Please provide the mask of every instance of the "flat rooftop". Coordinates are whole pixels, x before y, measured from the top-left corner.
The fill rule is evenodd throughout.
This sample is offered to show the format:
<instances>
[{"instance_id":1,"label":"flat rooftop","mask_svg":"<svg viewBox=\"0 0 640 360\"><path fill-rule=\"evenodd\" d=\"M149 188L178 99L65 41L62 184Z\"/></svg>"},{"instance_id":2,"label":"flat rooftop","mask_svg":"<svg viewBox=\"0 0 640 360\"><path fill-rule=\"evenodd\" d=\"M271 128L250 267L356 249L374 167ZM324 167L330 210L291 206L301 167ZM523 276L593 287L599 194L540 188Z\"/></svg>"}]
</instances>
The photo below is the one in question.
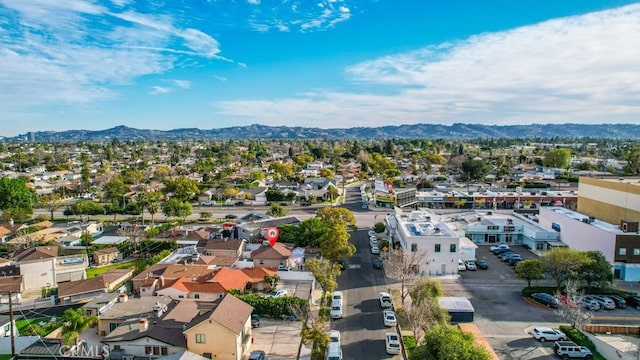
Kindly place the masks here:
<instances>
[{"instance_id":1,"label":"flat rooftop","mask_svg":"<svg viewBox=\"0 0 640 360\"><path fill-rule=\"evenodd\" d=\"M394 217L396 221L398 228L402 231L406 238L417 237L455 237L459 236L450 229L441 221L439 216L428 210L420 210L409 213L397 213Z\"/></svg>"},{"instance_id":2,"label":"flat rooftop","mask_svg":"<svg viewBox=\"0 0 640 360\"><path fill-rule=\"evenodd\" d=\"M589 224L607 232L614 234L623 234L622 230L620 229L618 224L612 224L607 222L592 218L579 212L568 209L561 207L553 207L549 210L575 220L584 222L589 220Z\"/></svg>"},{"instance_id":3,"label":"flat rooftop","mask_svg":"<svg viewBox=\"0 0 640 360\"><path fill-rule=\"evenodd\" d=\"M117 302L100 316L103 319L122 319L144 317L152 318L154 306L158 303L168 306L173 300L171 298L164 296L154 296L152 297L130 298L124 302Z\"/></svg>"}]
</instances>

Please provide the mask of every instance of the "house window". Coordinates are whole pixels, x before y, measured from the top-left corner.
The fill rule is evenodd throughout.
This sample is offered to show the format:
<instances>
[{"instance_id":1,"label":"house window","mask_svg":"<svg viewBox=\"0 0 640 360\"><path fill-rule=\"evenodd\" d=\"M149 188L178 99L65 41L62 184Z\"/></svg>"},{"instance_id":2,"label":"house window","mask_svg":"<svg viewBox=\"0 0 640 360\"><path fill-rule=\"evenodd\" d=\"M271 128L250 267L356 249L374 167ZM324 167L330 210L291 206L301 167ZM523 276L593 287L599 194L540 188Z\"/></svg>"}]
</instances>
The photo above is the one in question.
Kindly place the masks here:
<instances>
[{"instance_id":1,"label":"house window","mask_svg":"<svg viewBox=\"0 0 640 360\"><path fill-rule=\"evenodd\" d=\"M203 353L202 356L206 358L211 359L212 357L212 353Z\"/></svg>"},{"instance_id":2,"label":"house window","mask_svg":"<svg viewBox=\"0 0 640 360\"><path fill-rule=\"evenodd\" d=\"M450 251L451 253L455 253L457 248L457 244L450 244Z\"/></svg>"},{"instance_id":3,"label":"house window","mask_svg":"<svg viewBox=\"0 0 640 360\"><path fill-rule=\"evenodd\" d=\"M285 264L283 260L280 260L279 263L280 266L285 266Z\"/></svg>"},{"instance_id":4,"label":"house window","mask_svg":"<svg viewBox=\"0 0 640 360\"><path fill-rule=\"evenodd\" d=\"M506 236L505 234L505 242L507 243L511 243L513 241L512 236L511 234L507 234Z\"/></svg>"},{"instance_id":5,"label":"house window","mask_svg":"<svg viewBox=\"0 0 640 360\"><path fill-rule=\"evenodd\" d=\"M110 332L116 329L114 328L117 328L118 324L119 323L109 323L109 330Z\"/></svg>"},{"instance_id":6,"label":"house window","mask_svg":"<svg viewBox=\"0 0 640 360\"><path fill-rule=\"evenodd\" d=\"M156 355L160 355L160 347L155 346L154 348L153 346L153 354Z\"/></svg>"},{"instance_id":7,"label":"house window","mask_svg":"<svg viewBox=\"0 0 640 360\"><path fill-rule=\"evenodd\" d=\"M619 252L618 250L619 255L624 256L626 255L626 248L619 248Z\"/></svg>"},{"instance_id":8,"label":"house window","mask_svg":"<svg viewBox=\"0 0 640 360\"><path fill-rule=\"evenodd\" d=\"M633 251L633 255L636 256L640 255L640 248L634 248Z\"/></svg>"},{"instance_id":9,"label":"house window","mask_svg":"<svg viewBox=\"0 0 640 360\"><path fill-rule=\"evenodd\" d=\"M441 250L441 244L435 244L435 249L433 250L437 253L439 253Z\"/></svg>"},{"instance_id":10,"label":"house window","mask_svg":"<svg viewBox=\"0 0 640 360\"><path fill-rule=\"evenodd\" d=\"M166 347L162 347L161 350L161 355L168 355L168 348Z\"/></svg>"},{"instance_id":11,"label":"house window","mask_svg":"<svg viewBox=\"0 0 640 360\"><path fill-rule=\"evenodd\" d=\"M145 346L145 354L151 354L152 352L152 347L150 346Z\"/></svg>"},{"instance_id":12,"label":"house window","mask_svg":"<svg viewBox=\"0 0 640 360\"><path fill-rule=\"evenodd\" d=\"M417 244L416 243L412 243L411 246L411 250L412 252L416 252L418 247L417 248Z\"/></svg>"},{"instance_id":13,"label":"house window","mask_svg":"<svg viewBox=\"0 0 640 360\"><path fill-rule=\"evenodd\" d=\"M544 250L544 245L546 244L538 242L536 244L536 250Z\"/></svg>"},{"instance_id":14,"label":"house window","mask_svg":"<svg viewBox=\"0 0 640 360\"><path fill-rule=\"evenodd\" d=\"M121 347L120 345L114 345L114 350L118 350L122 348Z\"/></svg>"},{"instance_id":15,"label":"house window","mask_svg":"<svg viewBox=\"0 0 640 360\"><path fill-rule=\"evenodd\" d=\"M195 299L199 299L200 297L201 296L197 293L195 293L194 296Z\"/></svg>"},{"instance_id":16,"label":"house window","mask_svg":"<svg viewBox=\"0 0 640 360\"><path fill-rule=\"evenodd\" d=\"M261 258L259 261L259 265L264 265L264 262Z\"/></svg>"},{"instance_id":17,"label":"house window","mask_svg":"<svg viewBox=\"0 0 640 360\"><path fill-rule=\"evenodd\" d=\"M196 343L201 344L202 344L206 343L205 334L196 334Z\"/></svg>"}]
</instances>

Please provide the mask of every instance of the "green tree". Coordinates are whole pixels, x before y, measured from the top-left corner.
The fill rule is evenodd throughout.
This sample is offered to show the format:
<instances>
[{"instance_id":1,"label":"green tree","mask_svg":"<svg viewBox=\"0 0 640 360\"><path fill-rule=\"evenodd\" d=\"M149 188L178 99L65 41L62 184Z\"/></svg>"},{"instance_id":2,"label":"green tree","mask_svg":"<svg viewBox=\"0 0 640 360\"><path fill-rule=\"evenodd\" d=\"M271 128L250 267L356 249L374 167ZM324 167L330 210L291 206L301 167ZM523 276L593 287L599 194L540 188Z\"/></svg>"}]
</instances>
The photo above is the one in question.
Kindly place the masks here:
<instances>
[{"instance_id":1,"label":"green tree","mask_svg":"<svg viewBox=\"0 0 640 360\"><path fill-rule=\"evenodd\" d=\"M480 180L484 178L488 172L488 168L486 162L481 159L474 159L468 156L461 165L461 169L464 180L469 181Z\"/></svg>"},{"instance_id":2,"label":"green tree","mask_svg":"<svg viewBox=\"0 0 640 360\"><path fill-rule=\"evenodd\" d=\"M129 187L124 183L122 176L118 175L110 179L105 185L103 189L104 191L104 199L108 202L112 202L116 200L123 206L123 198L125 194L129 191Z\"/></svg>"},{"instance_id":3,"label":"green tree","mask_svg":"<svg viewBox=\"0 0 640 360\"><path fill-rule=\"evenodd\" d=\"M556 285L558 289L569 279L575 279L579 277L579 271L582 267L591 263L592 259L587 256L586 253L565 247L560 248L555 248L544 253L541 258L545 271L550 274L552 278L556 281Z\"/></svg>"},{"instance_id":4,"label":"green tree","mask_svg":"<svg viewBox=\"0 0 640 360\"><path fill-rule=\"evenodd\" d=\"M312 346L311 360L324 360L325 351L329 343L328 327L325 322L320 319L311 319L309 324L305 324L305 325L301 332L301 339L304 344Z\"/></svg>"},{"instance_id":5,"label":"green tree","mask_svg":"<svg viewBox=\"0 0 640 360\"><path fill-rule=\"evenodd\" d=\"M536 259L530 260L525 260L517 264L515 271L516 276L521 279L527 281L527 287L531 287L531 282L534 280L540 280L544 278L544 268L543 264L540 260Z\"/></svg>"},{"instance_id":6,"label":"green tree","mask_svg":"<svg viewBox=\"0 0 640 360\"><path fill-rule=\"evenodd\" d=\"M465 332L458 328L445 324L437 324L426 333L424 343L414 349L411 353L409 359L412 360L435 359L440 360L490 360L491 356L487 350L475 344L474 340L474 336L470 333Z\"/></svg>"},{"instance_id":7,"label":"green tree","mask_svg":"<svg viewBox=\"0 0 640 360\"><path fill-rule=\"evenodd\" d=\"M350 257L355 253L356 248L348 241L350 237L345 224L335 223L337 224L331 224L327 226L327 231L320 239L320 247L322 256L331 261L335 264L345 258Z\"/></svg>"},{"instance_id":8,"label":"green tree","mask_svg":"<svg viewBox=\"0 0 640 360\"><path fill-rule=\"evenodd\" d=\"M330 293L336 288L337 284L336 279L341 271L340 266L325 259L314 259L316 258L307 260L305 264L307 269L313 274L317 282L321 287L324 293Z\"/></svg>"},{"instance_id":9,"label":"green tree","mask_svg":"<svg viewBox=\"0 0 640 360\"><path fill-rule=\"evenodd\" d=\"M625 152L625 157L627 161L627 166L626 164L624 168L625 174L629 175L634 176L640 175L640 145L636 145L629 150Z\"/></svg>"},{"instance_id":10,"label":"green tree","mask_svg":"<svg viewBox=\"0 0 640 360\"><path fill-rule=\"evenodd\" d=\"M316 216L328 226L336 224L344 224L348 228L353 230L357 230L355 215L349 210L344 208L332 207L326 207L317 211L317 215Z\"/></svg>"},{"instance_id":11,"label":"green tree","mask_svg":"<svg viewBox=\"0 0 640 360\"><path fill-rule=\"evenodd\" d=\"M163 182L165 186L162 191L166 194L172 194L172 198L176 198L182 201L186 201L190 200L199 193L199 190L197 182L188 178L184 176L173 178L165 178Z\"/></svg>"},{"instance_id":12,"label":"green tree","mask_svg":"<svg viewBox=\"0 0 640 360\"><path fill-rule=\"evenodd\" d=\"M321 239L328 231L326 224L320 219L316 217L313 217L308 219L301 222L297 227L299 231L298 236L298 246L307 247L305 246L319 247L320 245L319 239Z\"/></svg>"},{"instance_id":13,"label":"green tree","mask_svg":"<svg viewBox=\"0 0 640 360\"><path fill-rule=\"evenodd\" d=\"M285 208L281 205L277 203L273 203L275 204L271 204L270 208L264 213L267 215L273 217L282 217L286 216L287 212Z\"/></svg>"},{"instance_id":14,"label":"green tree","mask_svg":"<svg viewBox=\"0 0 640 360\"><path fill-rule=\"evenodd\" d=\"M602 252L598 251L586 251L585 254L590 260L589 262L584 264L578 271L579 276L585 286L592 288L605 288L613 281L612 266L607 260Z\"/></svg>"},{"instance_id":15,"label":"green tree","mask_svg":"<svg viewBox=\"0 0 640 360\"><path fill-rule=\"evenodd\" d=\"M547 167L566 169L570 166L571 150L564 148L557 148L559 149L554 149L547 152L544 156L543 161L543 165Z\"/></svg>"},{"instance_id":16,"label":"green tree","mask_svg":"<svg viewBox=\"0 0 640 360\"><path fill-rule=\"evenodd\" d=\"M206 211L202 211L200 214L200 220L203 221L208 221L212 216L213 215L212 212Z\"/></svg>"},{"instance_id":17,"label":"green tree","mask_svg":"<svg viewBox=\"0 0 640 360\"><path fill-rule=\"evenodd\" d=\"M427 299L434 299L438 297L443 296L444 292L442 286L442 285L439 281L428 279L430 280L420 280L416 281L412 288L409 292L412 302L419 302L423 301Z\"/></svg>"},{"instance_id":18,"label":"green tree","mask_svg":"<svg viewBox=\"0 0 640 360\"><path fill-rule=\"evenodd\" d=\"M163 212L165 216L170 217L180 217L184 219L188 216L192 214L192 208L191 204L185 201L181 201L180 199L175 198L171 198L164 204L163 208Z\"/></svg>"},{"instance_id":19,"label":"green tree","mask_svg":"<svg viewBox=\"0 0 640 360\"><path fill-rule=\"evenodd\" d=\"M98 318L95 316L88 316L83 308L77 308L75 309L66 309L62 317L62 335L67 345L71 345L77 342L79 338L79 334L98 323Z\"/></svg>"},{"instance_id":20,"label":"green tree","mask_svg":"<svg viewBox=\"0 0 640 360\"><path fill-rule=\"evenodd\" d=\"M24 214L20 216L22 218L26 216L26 219L13 219L19 221L27 220L29 216L33 213L33 207L35 204L35 193L31 188L27 187L25 181L21 179L4 177L0 179L0 210L6 211L11 209L15 209L12 213L19 214Z\"/></svg>"}]
</instances>

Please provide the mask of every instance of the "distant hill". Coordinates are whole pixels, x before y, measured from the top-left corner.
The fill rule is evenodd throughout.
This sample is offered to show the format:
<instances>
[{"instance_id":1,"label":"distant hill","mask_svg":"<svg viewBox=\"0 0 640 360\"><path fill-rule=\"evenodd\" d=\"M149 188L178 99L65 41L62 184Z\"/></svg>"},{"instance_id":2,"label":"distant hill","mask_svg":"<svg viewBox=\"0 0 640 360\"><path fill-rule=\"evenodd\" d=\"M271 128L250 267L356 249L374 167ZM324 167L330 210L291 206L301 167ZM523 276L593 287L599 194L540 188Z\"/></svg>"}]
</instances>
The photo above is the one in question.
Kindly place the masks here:
<instances>
[{"instance_id":1,"label":"distant hill","mask_svg":"<svg viewBox=\"0 0 640 360\"><path fill-rule=\"evenodd\" d=\"M576 124L542 124L520 125L481 125L456 123L452 125L422 124L375 127L370 128L360 127L341 129L329 129L277 126L254 125L205 130L194 128L188 128L169 130L156 130L138 129L122 126L97 131L79 130L35 132L33 138L38 142L71 142L84 141L99 142L117 139L122 141L141 140L181 140L248 139L373 139L396 138L420 138L435 139L439 138L458 139L491 138L547 138L556 137L579 138L640 139L640 125L632 124L598 124L594 125ZM32 139L32 132L2 139L7 142L23 141Z\"/></svg>"}]
</instances>

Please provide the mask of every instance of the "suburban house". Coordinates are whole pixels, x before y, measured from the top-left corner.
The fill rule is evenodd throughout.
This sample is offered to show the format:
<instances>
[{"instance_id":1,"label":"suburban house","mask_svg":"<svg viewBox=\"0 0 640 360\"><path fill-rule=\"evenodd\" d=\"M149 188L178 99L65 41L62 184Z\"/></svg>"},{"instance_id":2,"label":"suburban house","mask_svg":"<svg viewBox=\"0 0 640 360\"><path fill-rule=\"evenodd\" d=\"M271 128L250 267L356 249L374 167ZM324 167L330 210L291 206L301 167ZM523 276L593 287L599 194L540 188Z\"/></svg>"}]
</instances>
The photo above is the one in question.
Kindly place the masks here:
<instances>
[{"instance_id":1,"label":"suburban house","mask_svg":"<svg viewBox=\"0 0 640 360\"><path fill-rule=\"evenodd\" d=\"M15 304L21 303L22 292L24 288L23 279L23 275L3 275L0 279L0 306L4 307L6 304L8 308L10 300L10 293L11 295L11 301Z\"/></svg>"},{"instance_id":2,"label":"suburban house","mask_svg":"<svg viewBox=\"0 0 640 360\"><path fill-rule=\"evenodd\" d=\"M107 265L113 262L118 259L119 252L117 247L109 247L100 250L96 250L93 254L93 260L95 265L98 266Z\"/></svg>"},{"instance_id":3,"label":"suburban house","mask_svg":"<svg viewBox=\"0 0 640 360\"><path fill-rule=\"evenodd\" d=\"M131 357L157 358L168 355L186 351L186 341L183 330L199 313L198 303L194 301L178 301L167 312L157 317L142 317L129 319L121 324L101 340L105 344L109 345L110 353L120 354Z\"/></svg>"},{"instance_id":4,"label":"suburban house","mask_svg":"<svg viewBox=\"0 0 640 360\"><path fill-rule=\"evenodd\" d=\"M105 336L109 334L121 324L132 318L138 319L145 318L154 321L161 317L171 307L176 303L170 298L161 296L153 297L129 298L127 294L122 293L118 295L118 301L114 303L99 316L98 329L98 334Z\"/></svg>"},{"instance_id":5,"label":"suburban house","mask_svg":"<svg viewBox=\"0 0 640 360\"><path fill-rule=\"evenodd\" d=\"M263 232L268 228L288 224L296 225L300 223L300 219L295 216L284 216L286 217L270 218L239 223L238 221L237 228L237 237L246 240L250 243L261 242L265 240Z\"/></svg>"},{"instance_id":6,"label":"suburban house","mask_svg":"<svg viewBox=\"0 0 640 360\"><path fill-rule=\"evenodd\" d=\"M249 352L252 338L251 333L251 314L254 308L232 295L227 294L215 302L201 305L211 306L208 310L203 309L185 328L183 332L185 337L188 350L209 359L230 360L241 360L245 354Z\"/></svg>"},{"instance_id":7,"label":"suburban house","mask_svg":"<svg viewBox=\"0 0 640 360\"><path fill-rule=\"evenodd\" d=\"M102 293L98 295L93 299L87 303L82 306L82 307L88 315L99 316L106 311L117 302L120 294L121 293Z\"/></svg>"},{"instance_id":8,"label":"suburban house","mask_svg":"<svg viewBox=\"0 0 640 360\"><path fill-rule=\"evenodd\" d=\"M12 323L9 315L0 315L0 337L10 337L11 335ZM17 328L15 324L15 320L13 320L13 335L18 336Z\"/></svg>"},{"instance_id":9,"label":"suburban house","mask_svg":"<svg viewBox=\"0 0 640 360\"><path fill-rule=\"evenodd\" d=\"M188 278L194 281L200 281L210 279L215 271L215 269L207 265L192 265L170 264L155 264L150 267L136 276L132 279L133 291L143 296L153 296L156 290L165 288L170 281L174 281L180 278Z\"/></svg>"},{"instance_id":10,"label":"suburban house","mask_svg":"<svg viewBox=\"0 0 640 360\"><path fill-rule=\"evenodd\" d=\"M88 260L86 254L81 254L66 256L58 256L58 246L38 246L25 250L16 256L15 260L19 265L21 274L23 274L24 291L40 290L43 288L56 287L59 282L82 280L86 278L85 271L88 265Z\"/></svg>"},{"instance_id":11,"label":"suburban house","mask_svg":"<svg viewBox=\"0 0 640 360\"><path fill-rule=\"evenodd\" d=\"M133 274L134 269L113 269L105 273L88 279L58 283L58 299L59 303L68 304L88 299L92 299L103 293L113 291L131 278Z\"/></svg>"},{"instance_id":12,"label":"suburban house","mask_svg":"<svg viewBox=\"0 0 640 360\"><path fill-rule=\"evenodd\" d=\"M241 239L206 239L202 247L202 254L208 256L215 256L233 258L238 259L241 257L245 247L245 241Z\"/></svg>"},{"instance_id":13,"label":"suburban house","mask_svg":"<svg viewBox=\"0 0 640 360\"><path fill-rule=\"evenodd\" d=\"M223 296L228 291L219 282L196 282L186 278L179 278L161 289L156 291L156 296L164 296L176 299L194 299L206 301L213 301Z\"/></svg>"},{"instance_id":14,"label":"suburban house","mask_svg":"<svg viewBox=\"0 0 640 360\"><path fill-rule=\"evenodd\" d=\"M274 246L264 245L252 252L251 255L254 267L276 268L283 266L291 266L291 257L293 246L282 243L276 242Z\"/></svg>"}]
</instances>

